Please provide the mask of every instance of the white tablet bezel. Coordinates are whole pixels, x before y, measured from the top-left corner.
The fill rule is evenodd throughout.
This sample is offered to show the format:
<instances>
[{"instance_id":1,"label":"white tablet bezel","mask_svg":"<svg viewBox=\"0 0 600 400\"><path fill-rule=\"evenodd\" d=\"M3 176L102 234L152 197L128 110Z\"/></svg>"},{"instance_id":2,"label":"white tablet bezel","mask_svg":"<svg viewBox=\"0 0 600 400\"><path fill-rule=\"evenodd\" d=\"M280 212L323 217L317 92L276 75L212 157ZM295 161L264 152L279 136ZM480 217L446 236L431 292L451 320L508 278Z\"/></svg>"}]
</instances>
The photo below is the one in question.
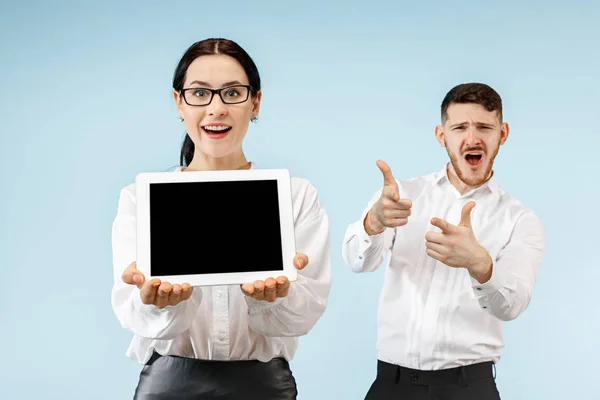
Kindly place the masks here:
<instances>
[{"instance_id":1,"label":"white tablet bezel","mask_svg":"<svg viewBox=\"0 0 600 400\"><path fill-rule=\"evenodd\" d=\"M297 271L293 264L296 251L293 218L291 182L289 171L285 169L252 169L235 171L189 171L140 173L136 177L137 221L136 252L136 262L138 270L144 274L147 281L154 278L174 284L188 283L193 286L231 285L248 283L284 276L293 282L297 277ZM149 192L150 184L158 183L236 181L269 180L273 179L277 181L281 235L282 240L283 270L269 270L254 272L221 273L189 275L152 276L150 261L150 203ZM248 234L252 234L252 227L243 227L250 230ZM255 261L260 264L260 259ZM252 258L251 254L247 257Z\"/></svg>"}]
</instances>

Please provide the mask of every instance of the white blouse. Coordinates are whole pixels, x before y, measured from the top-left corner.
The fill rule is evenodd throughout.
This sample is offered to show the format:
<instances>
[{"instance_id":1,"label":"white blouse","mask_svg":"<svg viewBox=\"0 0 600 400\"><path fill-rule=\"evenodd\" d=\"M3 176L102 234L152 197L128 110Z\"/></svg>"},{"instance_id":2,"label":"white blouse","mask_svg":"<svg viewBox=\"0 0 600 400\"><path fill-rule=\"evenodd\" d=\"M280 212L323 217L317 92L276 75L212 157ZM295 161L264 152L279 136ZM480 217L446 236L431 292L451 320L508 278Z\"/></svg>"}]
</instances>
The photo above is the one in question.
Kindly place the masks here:
<instances>
[{"instance_id":1,"label":"white blouse","mask_svg":"<svg viewBox=\"0 0 600 400\"><path fill-rule=\"evenodd\" d=\"M291 282L288 296L272 302L258 301L244 295L239 285L199 287L194 287L191 297L175 306L168 306L161 310L152 305L143 304L137 286L123 283L121 274L135 260L136 248L136 207L135 184L127 185L120 193L117 213L112 229L114 284L112 292L112 307L122 326L131 331L134 335L126 354L138 363L144 363L150 358L153 349L163 355L173 355L210 360L254 360L267 361L275 357L282 357L291 361L296 351L299 337L308 333L321 317L327 307L331 284L330 239L328 216L321 206L316 189L305 179L291 178L295 234L297 251L308 255L309 263L303 270L299 271L297 281ZM240 237L252 234L252 227L238 227ZM173 172L180 173L181 167Z\"/></svg>"}]
</instances>

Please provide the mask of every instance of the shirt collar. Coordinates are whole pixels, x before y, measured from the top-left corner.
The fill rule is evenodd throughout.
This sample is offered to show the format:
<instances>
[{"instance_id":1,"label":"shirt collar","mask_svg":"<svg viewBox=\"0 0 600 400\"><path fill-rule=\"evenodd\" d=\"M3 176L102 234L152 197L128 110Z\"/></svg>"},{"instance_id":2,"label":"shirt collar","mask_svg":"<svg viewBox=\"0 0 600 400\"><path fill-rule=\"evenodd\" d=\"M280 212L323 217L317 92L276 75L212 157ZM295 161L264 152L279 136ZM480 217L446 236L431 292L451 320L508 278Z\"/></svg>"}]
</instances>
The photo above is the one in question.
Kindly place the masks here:
<instances>
[{"instance_id":1,"label":"shirt collar","mask_svg":"<svg viewBox=\"0 0 600 400\"><path fill-rule=\"evenodd\" d=\"M488 181L478 188L475 189L470 192L466 193L466 195L476 193L486 189L494 195L499 195L499 186L497 181L495 172L492 172L492 175ZM441 170L434 175L434 184L437 185L446 184L451 185L448 175L448 170L449 162Z\"/></svg>"}]
</instances>

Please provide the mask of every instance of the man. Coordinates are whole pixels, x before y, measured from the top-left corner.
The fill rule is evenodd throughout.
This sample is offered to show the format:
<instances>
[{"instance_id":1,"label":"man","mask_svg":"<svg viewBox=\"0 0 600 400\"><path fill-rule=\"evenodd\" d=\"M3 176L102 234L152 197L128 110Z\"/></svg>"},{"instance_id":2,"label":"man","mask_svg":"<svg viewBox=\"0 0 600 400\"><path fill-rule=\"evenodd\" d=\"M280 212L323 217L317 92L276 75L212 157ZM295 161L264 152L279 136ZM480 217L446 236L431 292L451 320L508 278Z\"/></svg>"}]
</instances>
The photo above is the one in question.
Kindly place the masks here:
<instances>
[{"instance_id":1,"label":"man","mask_svg":"<svg viewBox=\"0 0 600 400\"><path fill-rule=\"evenodd\" d=\"M509 125L503 121L501 97L485 84L471 83L457 86L446 95L441 107L441 125L434 130L437 141L448 153L450 160L440 172L402 181L395 179L388 165L381 160L376 163L383 174L384 186L374 195L359 220L348 227L343 244L343 259L353 272L372 272L381 265L387 252L392 251L380 300L378 323L378 358L377 377L366 396L367 400L390 399L499 399L493 368L503 345L503 322L515 319L527 308L545 249L545 235L539 219L533 212L499 187L492 165L500 147L509 137Z\"/></svg>"}]
</instances>

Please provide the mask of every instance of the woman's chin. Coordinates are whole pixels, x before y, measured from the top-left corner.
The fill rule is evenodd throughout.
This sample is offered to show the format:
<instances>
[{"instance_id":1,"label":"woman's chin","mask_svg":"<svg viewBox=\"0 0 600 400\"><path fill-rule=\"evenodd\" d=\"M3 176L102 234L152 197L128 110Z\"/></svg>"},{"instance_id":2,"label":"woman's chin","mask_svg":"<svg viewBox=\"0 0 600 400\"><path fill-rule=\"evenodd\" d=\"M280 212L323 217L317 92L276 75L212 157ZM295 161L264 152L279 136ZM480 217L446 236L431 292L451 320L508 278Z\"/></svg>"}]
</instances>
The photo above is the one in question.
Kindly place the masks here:
<instances>
[{"instance_id":1,"label":"woman's chin","mask_svg":"<svg viewBox=\"0 0 600 400\"><path fill-rule=\"evenodd\" d=\"M219 144L209 144L203 143L200 149L207 157L212 158L225 158L235 153L238 147L230 144L226 145L225 143Z\"/></svg>"}]
</instances>

